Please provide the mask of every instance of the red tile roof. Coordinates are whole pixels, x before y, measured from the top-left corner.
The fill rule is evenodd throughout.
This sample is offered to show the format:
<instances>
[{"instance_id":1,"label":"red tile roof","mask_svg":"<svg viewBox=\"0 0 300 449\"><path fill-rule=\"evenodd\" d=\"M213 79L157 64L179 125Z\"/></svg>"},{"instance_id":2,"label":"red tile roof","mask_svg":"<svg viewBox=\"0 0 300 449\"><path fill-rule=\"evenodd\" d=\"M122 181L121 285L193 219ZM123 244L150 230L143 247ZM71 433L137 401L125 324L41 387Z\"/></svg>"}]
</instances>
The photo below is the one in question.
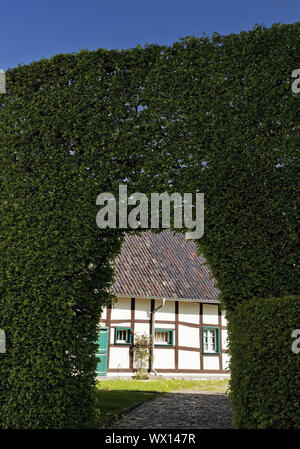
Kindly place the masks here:
<instances>
[{"instance_id":1,"label":"red tile roof","mask_svg":"<svg viewBox=\"0 0 300 449\"><path fill-rule=\"evenodd\" d=\"M186 240L183 234L173 232L168 229L158 234L147 232L142 233L141 236L133 235L127 235L123 244L121 253L114 262L116 267L116 276L112 291L117 296L125 296L145 298L188 299L197 301L218 303L219 290L214 285L214 280L203 256L197 256L197 249L193 240Z\"/></svg>"}]
</instances>

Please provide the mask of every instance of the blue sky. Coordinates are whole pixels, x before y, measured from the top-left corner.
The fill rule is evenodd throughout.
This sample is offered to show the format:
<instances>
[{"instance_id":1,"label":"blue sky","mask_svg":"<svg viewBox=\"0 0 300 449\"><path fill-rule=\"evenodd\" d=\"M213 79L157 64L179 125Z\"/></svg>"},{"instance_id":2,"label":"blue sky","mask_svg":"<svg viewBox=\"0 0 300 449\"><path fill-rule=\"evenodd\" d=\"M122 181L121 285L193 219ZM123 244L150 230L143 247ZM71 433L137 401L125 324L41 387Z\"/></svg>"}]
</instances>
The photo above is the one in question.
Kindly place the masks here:
<instances>
[{"instance_id":1,"label":"blue sky","mask_svg":"<svg viewBox=\"0 0 300 449\"><path fill-rule=\"evenodd\" d=\"M85 48L92 50L102 47L109 49L115 48L124 49L147 43L156 43L168 45L182 37L189 35L201 36L203 32L210 35L214 30L222 34L237 33L242 30L249 30L257 23L269 26L276 22L292 23L300 20L300 0L216 0L212 1L194 0L47 0L9 0L1 2L0 9L1 24L0 57L0 68L6 70L19 64L24 64L60 53L76 52Z\"/></svg>"}]
</instances>

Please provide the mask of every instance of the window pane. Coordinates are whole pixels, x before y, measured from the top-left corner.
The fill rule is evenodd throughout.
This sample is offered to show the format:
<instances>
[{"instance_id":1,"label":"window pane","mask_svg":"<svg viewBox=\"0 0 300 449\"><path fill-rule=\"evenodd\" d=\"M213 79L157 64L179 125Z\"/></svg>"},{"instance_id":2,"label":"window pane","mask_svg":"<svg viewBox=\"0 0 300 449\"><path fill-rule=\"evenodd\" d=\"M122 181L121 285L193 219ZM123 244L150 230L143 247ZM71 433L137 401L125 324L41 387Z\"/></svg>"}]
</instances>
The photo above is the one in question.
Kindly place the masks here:
<instances>
[{"instance_id":1,"label":"window pane","mask_svg":"<svg viewBox=\"0 0 300 449\"><path fill-rule=\"evenodd\" d=\"M162 344L169 344L169 337L170 333L167 331L155 331L155 343Z\"/></svg>"},{"instance_id":2,"label":"window pane","mask_svg":"<svg viewBox=\"0 0 300 449\"><path fill-rule=\"evenodd\" d=\"M204 352L214 353L217 352L217 329L204 329L204 334L203 332L204 338Z\"/></svg>"},{"instance_id":3,"label":"window pane","mask_svg":"<svg viewBox=\"0 0 300 449\"><path fill-rule=\"evenodd\" d=\"M128 330L121 329L117 331L117 342L119 342L126 343L128 340Z\"/></svg>"}]
</instances>

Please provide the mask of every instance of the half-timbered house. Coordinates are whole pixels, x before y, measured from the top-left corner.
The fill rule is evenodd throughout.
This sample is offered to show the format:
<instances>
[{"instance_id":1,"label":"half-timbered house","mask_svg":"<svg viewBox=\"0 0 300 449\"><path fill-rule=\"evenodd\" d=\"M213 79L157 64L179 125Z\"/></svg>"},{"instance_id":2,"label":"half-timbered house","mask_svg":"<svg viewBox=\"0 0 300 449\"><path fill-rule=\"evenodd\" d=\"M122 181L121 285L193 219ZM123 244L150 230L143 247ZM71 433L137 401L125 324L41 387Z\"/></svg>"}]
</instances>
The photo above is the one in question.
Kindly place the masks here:
<instances>
[{"instance_id":1,"label":"half-timbered house","mask_svg":"<svg viewBox=\"0 0 300 449\"><path fill-rule=\"evenodd\" d=\"M168 376L225 377L229 376L228 367L227 338L227 324L224 311L220 310L219 293L204 257L197 255L197 249L193 240L187 240L183 234L166 230L158 234L147 232L138 235L127 235L121 253L115 262L116 274L113 291L118 301L104 310L100 320L99 359L97 372L99 376L134 376L135 370L132 348L135 333L153 336L153 364L149 363L148 369L155 374Z\"/></svg>"}]
</instances>

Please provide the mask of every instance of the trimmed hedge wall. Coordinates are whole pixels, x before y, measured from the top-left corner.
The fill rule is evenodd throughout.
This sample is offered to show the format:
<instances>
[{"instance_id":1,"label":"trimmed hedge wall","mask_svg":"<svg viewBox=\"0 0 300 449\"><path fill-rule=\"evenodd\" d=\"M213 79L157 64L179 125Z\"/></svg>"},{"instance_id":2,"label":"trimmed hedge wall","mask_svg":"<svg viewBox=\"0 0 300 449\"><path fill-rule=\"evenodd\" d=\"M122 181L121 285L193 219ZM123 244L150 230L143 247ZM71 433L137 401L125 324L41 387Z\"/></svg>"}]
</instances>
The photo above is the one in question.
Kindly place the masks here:
<instances>
[{"instance_id":1,"label":"trimmed hedge wall","mask_svg":"<svg viewBox=\"0 0 300 449\"><path fill-rule=\"evenodd\" d=\"M120 250L125 229L98 229L95 221L97 213L96 198L101 192L112 192L117 198L119 184L128 184L128 196L134 192L205 192L205 235L196 244L206 258L221 291L221 301L228 311L251 298L280 297L297 294L299 283L297 268L298 245L297 180L299 137L299 97L291 92L291 72L298 67L300 50L300 22L288 25L275 24L269 28L258 26L248 32L223 36L214 33L211 37L188 37L168 47L152 45L122 51L102 49L55 56L8 70L6 74L6 94L0 94L0 328L5 330L7 338L7 354L0 354L0 428L70 428L89 427L94 418L93 388L95 383L97 325L102 309L112 298L108 292L113 280L112 260Z\"/></svg>"},{"instance_id":2,"label":"trimmed hedge wall","mask_svg":"<svg viewBox=\"0 0 300 449\"><path fill-rule=\"evenodd\" d=\"M262 428L287 429L300 428L300 354L292 352L292 343L296 339L292 337L292 332L296 329L300 329L300 296L295 296L280 298L257 299L240 304L229 316L229 347L232 355L231 364L231 398L234 409L234 423L237 428L256 429Z\"/></svg>"}]
</instances>

